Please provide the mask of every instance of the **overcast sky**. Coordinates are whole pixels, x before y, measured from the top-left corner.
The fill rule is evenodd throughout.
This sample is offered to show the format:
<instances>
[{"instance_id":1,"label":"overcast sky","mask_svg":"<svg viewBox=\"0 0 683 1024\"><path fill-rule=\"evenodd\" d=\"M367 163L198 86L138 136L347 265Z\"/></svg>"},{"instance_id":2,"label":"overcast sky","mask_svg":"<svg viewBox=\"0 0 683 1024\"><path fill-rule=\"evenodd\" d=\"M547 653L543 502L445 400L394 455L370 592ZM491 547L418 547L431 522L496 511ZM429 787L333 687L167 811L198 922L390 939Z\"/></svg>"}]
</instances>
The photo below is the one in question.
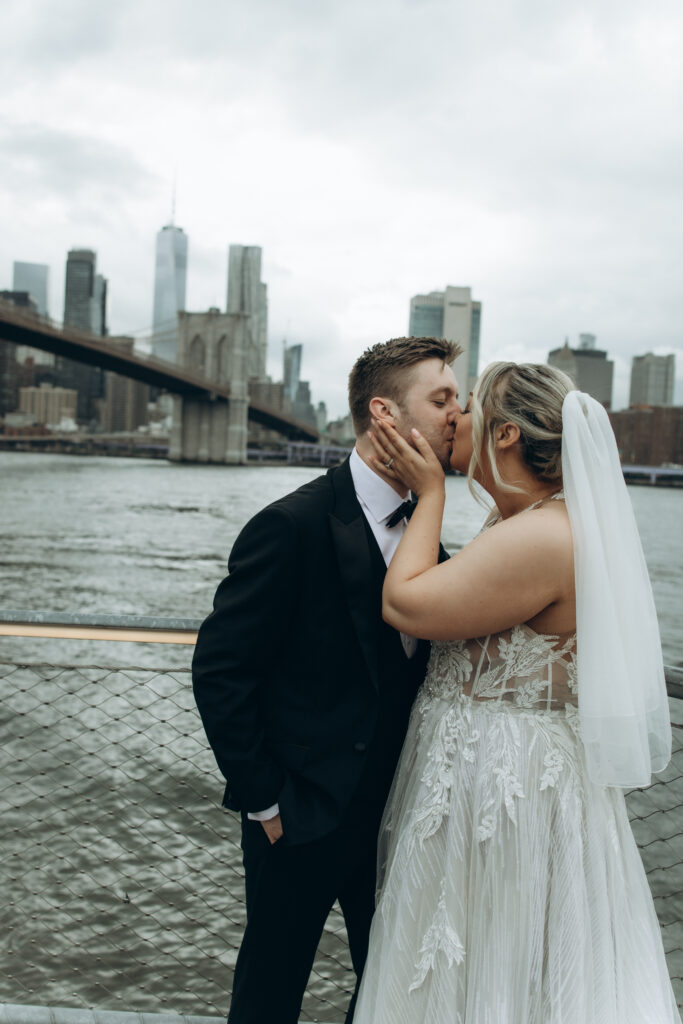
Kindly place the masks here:
<instances>
[{"instance_id":1,"label":"overcast sky","mask_svg":"<svg viewBox=\"0 0 683 1024\"><path fill-rule=\"evenodd\" d=\"M269 371L280 378L282 340L304 344L303 375L334 416L346 411L345 384L350 365L367 345L407 332L410 295L465 284L483 304L480 369L495 358L545 361L549 350L590 331L615 361L615 406L627 404L631 357L647 351L677 354L677 402L683 403L683 7L680 0L561 2L553 0L214 0L2 0L3 53L0 98L0 288L10 287L14 259L51 265L50 314L62 318L65 255L71 246L93 247L109 284L111 333L138 332L151 324L155 234L170 219L172 180L177 175L176 222L189 234L188 310L225 305L228 243L261 244L269 293Z\"/></svg>"}]
</instances>

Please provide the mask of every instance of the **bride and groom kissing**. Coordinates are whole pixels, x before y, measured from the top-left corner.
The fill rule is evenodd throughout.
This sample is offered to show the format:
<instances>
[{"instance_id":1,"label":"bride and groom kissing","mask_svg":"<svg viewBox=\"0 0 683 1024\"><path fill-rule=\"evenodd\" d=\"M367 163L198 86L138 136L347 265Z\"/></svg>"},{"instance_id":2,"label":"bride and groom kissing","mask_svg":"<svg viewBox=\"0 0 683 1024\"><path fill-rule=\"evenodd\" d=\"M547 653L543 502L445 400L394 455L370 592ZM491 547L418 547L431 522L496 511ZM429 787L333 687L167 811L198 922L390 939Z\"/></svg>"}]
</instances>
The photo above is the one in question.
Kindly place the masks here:
<instances>
[{"instance_id":1,"label":"bride and groom kissing","mask_svg":"<svg viewBox=\"0 0 683 1024\"><path fill-rule=\"evenodd\" d=\"M614 1024L679 1021L648 885L626 816L622 789L644 784L669 761L670 730L654 602L609 423L603 409L560 372L542 365L495 363L485 370L465 404L451 367L460 347L439 338L398 338L368 349L349 374L349 400L357 441L348 460L259 512L241 531L197 643L193 664L194 691L206 733L226 783L223 805L241 813L247 923L235 970L229 1024L296 1024L322 929L335 900L342 908L357 982L345 1021L360 1024ZM494 509L479 536L450 559L439 541L448 468L464 472L493 498Z\"/></svg>"}]
</instances>

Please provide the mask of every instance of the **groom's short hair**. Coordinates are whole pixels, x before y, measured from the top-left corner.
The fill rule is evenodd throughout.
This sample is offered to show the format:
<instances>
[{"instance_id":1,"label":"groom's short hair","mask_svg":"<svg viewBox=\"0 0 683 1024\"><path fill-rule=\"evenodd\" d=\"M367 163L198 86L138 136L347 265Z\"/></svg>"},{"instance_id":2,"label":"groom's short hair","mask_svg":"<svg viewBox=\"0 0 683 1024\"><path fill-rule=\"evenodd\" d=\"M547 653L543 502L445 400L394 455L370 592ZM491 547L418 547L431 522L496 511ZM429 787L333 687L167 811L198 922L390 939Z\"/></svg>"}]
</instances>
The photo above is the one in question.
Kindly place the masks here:
<instances>
[{"instance_id":1,"label":"groom's short hair","mask_svg":"<svg viewBox=\"0 0 683 1024\"><path fill-rule=\"evenodd\" d=\"M458 343L433 337L399 337L370 347L361 355L352 368L349 378L349 404L355 432L357 436L369 429L371 419L369 404L373 397L390 398L402 407L411 380L411 374L407 371L424 360L436 358L450 364L464 351Z\"/></svg>"}]
</instances>

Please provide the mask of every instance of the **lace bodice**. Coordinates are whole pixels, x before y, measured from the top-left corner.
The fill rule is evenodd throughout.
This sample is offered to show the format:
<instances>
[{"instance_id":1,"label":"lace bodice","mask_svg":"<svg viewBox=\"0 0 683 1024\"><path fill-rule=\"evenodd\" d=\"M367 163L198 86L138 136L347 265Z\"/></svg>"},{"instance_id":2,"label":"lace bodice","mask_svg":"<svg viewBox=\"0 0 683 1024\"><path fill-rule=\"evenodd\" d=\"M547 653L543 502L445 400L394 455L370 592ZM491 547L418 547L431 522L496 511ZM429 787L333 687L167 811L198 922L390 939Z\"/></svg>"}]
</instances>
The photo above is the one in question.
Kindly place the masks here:
<instances>
[{"instance_id":1,"label":"lace bodice","mask_svg":"<svg viewBox=\"0 0 683 1024\"><path fill-rule=\"evenodd\" d=\"M425 697L450 699L460 696L480 701L494 701L518 708L539 711L555 711L578 705L578 694L576 670L576 634L540 634L524 623L499 633L468 641L432 642L432 650L423 690Z\"/></svg>"}]
</instances>

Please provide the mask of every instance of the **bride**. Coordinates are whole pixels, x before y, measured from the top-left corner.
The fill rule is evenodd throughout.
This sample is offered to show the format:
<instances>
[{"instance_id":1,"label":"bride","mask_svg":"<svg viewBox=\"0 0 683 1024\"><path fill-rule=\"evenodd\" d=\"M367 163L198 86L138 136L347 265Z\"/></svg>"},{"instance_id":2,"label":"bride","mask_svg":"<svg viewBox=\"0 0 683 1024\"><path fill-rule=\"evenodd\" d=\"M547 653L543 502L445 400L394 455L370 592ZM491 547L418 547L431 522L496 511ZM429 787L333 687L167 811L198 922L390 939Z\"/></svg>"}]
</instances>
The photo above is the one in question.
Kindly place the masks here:
<instances>
[{"instance_id":1,"label":"bride","mask_svg":"<svg viewBox=\"0 0 683 1024\"><path fill-rule=\"evenodd\" d=\"M608 417L599 403L574 389L566 376L547 366L494 363L481 375L467 409L457 417L451 464L490 493L496 506L481 534L448 562L437 565L445 489L443 473L429 446L415 430L412 449L389 424L375 421L372 433L376 465L419 495L417 507L386 575L382 614L398 630L432 640L431 661L417 700L383 822L379 859L379 898L354 1022L360 1024L661 1024L680 1021L668 974L652 898L625 810L623 789L647 784L669 759L671 738L657 624L650 584Z\"/></svg>"}]
</instances>

